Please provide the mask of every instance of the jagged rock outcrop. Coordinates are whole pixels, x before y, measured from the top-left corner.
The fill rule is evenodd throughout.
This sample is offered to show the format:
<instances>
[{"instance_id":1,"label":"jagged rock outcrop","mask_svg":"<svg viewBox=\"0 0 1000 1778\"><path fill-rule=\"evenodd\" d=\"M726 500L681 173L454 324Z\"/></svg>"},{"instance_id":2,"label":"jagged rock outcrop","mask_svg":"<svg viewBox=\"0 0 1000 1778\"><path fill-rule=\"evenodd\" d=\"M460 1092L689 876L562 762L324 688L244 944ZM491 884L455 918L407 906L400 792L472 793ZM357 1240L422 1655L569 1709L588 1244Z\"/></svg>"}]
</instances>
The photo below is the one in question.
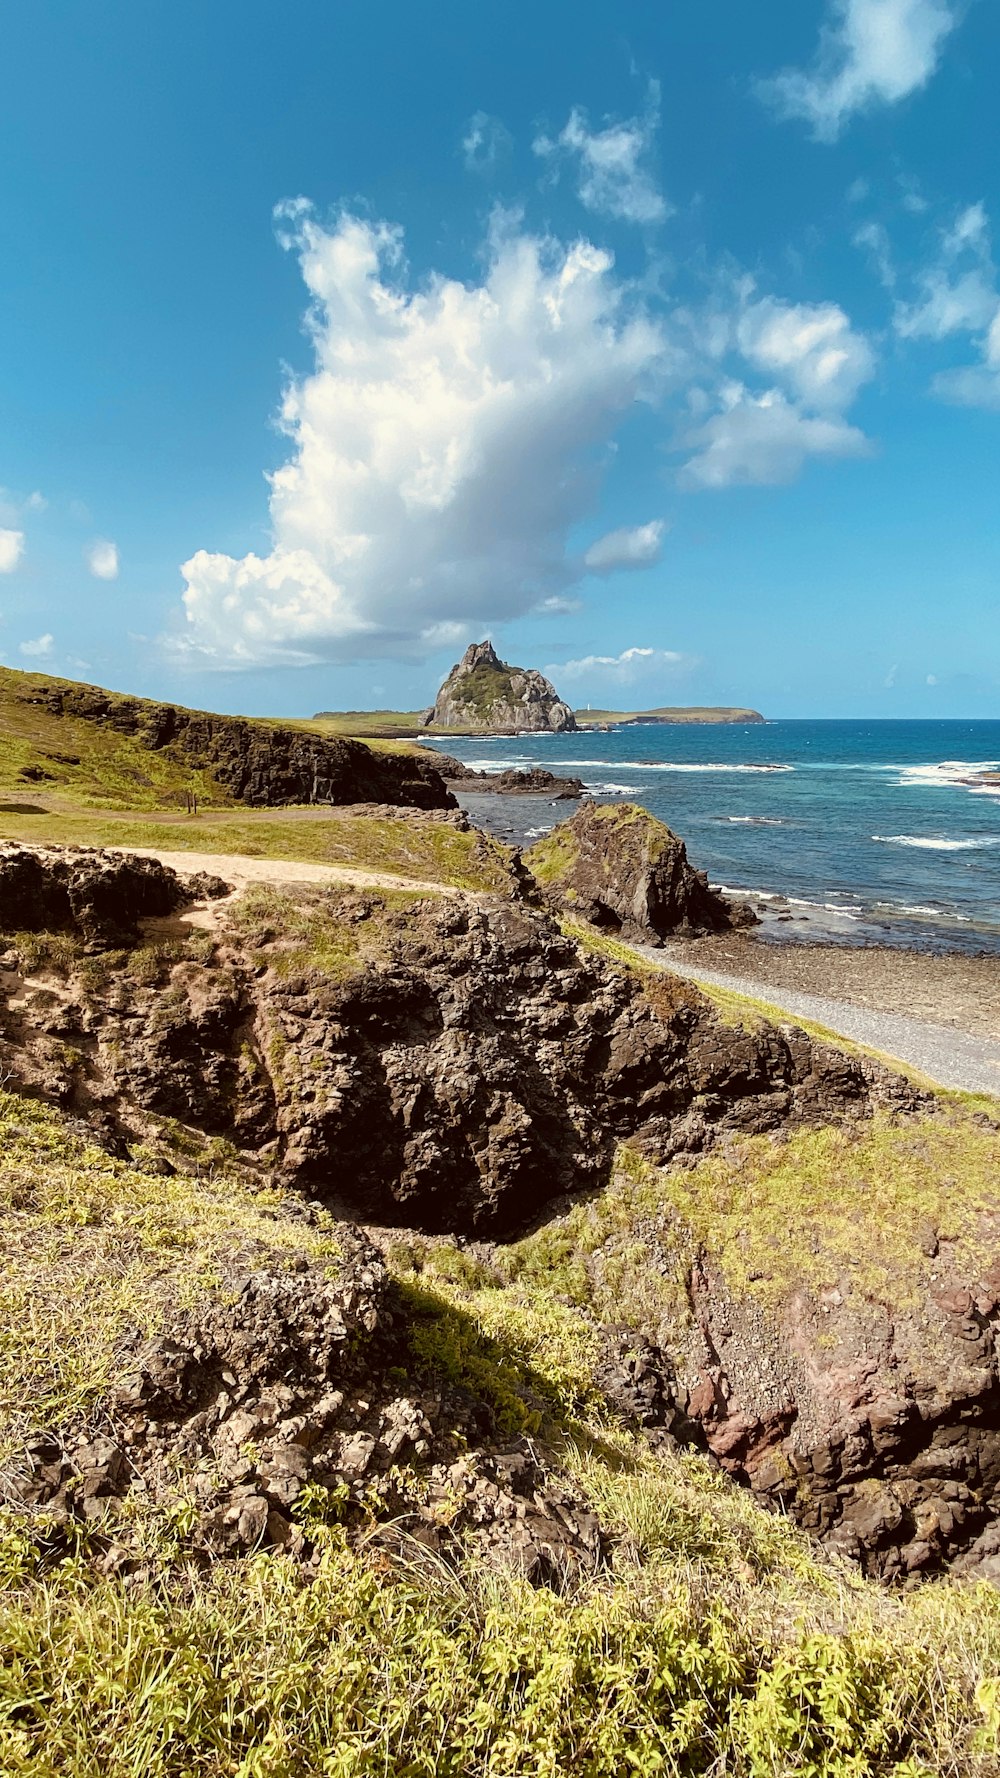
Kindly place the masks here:
<instances>
[{"instance_id":1,"label":"jagged rock outcrop","mask_svg":"<svg viewBox=\"0 0 1000 1778\"><path fill-rule=\"evenodd\" d=\"M696 1332L683 1403L728 1473L881 1579L898 1579L936 1569L995 1530L1000 1510L1000 1265L992 1255L970 1270L967 1257L938 1252L921 1291L903 1294L897 1305L831 1289L816 1293L804 1288L790 1301L767 1312L752 1301L736 1301L717 1270L696 1267L690 1284Z\"/></svg>"},{"instance_id":2,"label":"jagged rock outcrop","mask_svg":"<svg viewBox=\"0 0 1000 1778\"><path fill-rule=\"evenodd\" d=\"M226 903L214 937L198 930L196 956L174 938L157 962L154 944L126 954L149 912L174 912L187 891L171 871L146 861L18 849L0 857L0 921L37 930L46 910L80 946L79 968L64 948L46 980L11 947L0 960L0 1063L8 1080L59 1102L100 1140L128 1147L161 1115L226 1138L301 1196L351 1214L466 1234L511 1232L561 1197L607 1181L621 1141L660 1164L756 1133L927 1108L920 1094L867 1058L845 1056L794 1031L723 1026L696 990L663 972L643 982L575 949L546 918L523 905L298 891L284 911L273 900ZM380 1258L356 1229L338 1231L342 1264L258 1270L223 1301L173 1318L164 1333L123 1353L124 1374L94 1420L36 1439L21 1496L67 1518L102 1519L136 1486L166 1502L181 1470L195 1479L198 1546L222 1552L268 1543L300 1550L306 1535L296 1506L305 1487L340 1490L348 1518L363 1499L436 1550L463 1539L539 1578L605 1559L607 1540L584 1502L551 1476L535 1448L499 1435L491 1406L429 1367L410 1331L423 1312L419 1290L388 1285ZM970 1574L1000 1570L1000 1292L995 1212L984 1202L974 1240L918 1232L925 1261L893 1300L809 1280L781 1298L739 1294L698 1244L685 1270L685 1325L605 1328L596 1381L612 1408L651 1439L702 1444L732 1477L879 1576L906 1579L959 1557ZM618 1232L641 1247L651 1274L676 1273L684 1246L669 1212ZM397 1491L400 1464L419 1476L405 1499Z\"/></svg>"},{"instance_id":3,"label":"jagged rock outcrop","mask_svg":"<svg viewBox=\"0 0 1000 1778\"><path fill-rule=\"evenodd\" d=\"M530 731L563 732L577 729L574 711L559 698L552 684L536 671L512 667L500 660L490 642L471 645L443 683L434 705L421 719L425 726L481 730L487 732Z\"/></svg>"},{"instance_id":4,"label":"jagged rock outcrop","mask_svg":"<svg viewBox=\"0 0 1000 1778\"><path fill-rule=\"evenodd\" d=\"M198 772L207 772L231 798L251 806L321 803L340 804L367 802L426 808L456 807L429 755L375 752L360 742L247 719L192 711L171 705L122 696L79 683L31 684L19 694L21 702L40 704L55 714L83 719L131 736L149 751L167 750Z\"/></svg>"},{"instance_id":5,"label":"jagged rock outcrop","mask_svg":"<svg viewBox=\"0 0 1000 1778\"><path fill-rule=\"evenodd\" d=\"M665 975L648 984L579 952L547 918L525 906L432 897L423 902L305 889L290 895L283 918L269 895L258 914L251 896L234 906L210 958L165 957L157 980L143 983L127 972L70 972L55 1001L7 959L0 1022L0 1061L19 1079L82 1115L95 1106L127 1133L143 1112L175 1118L266 1156L279 1178L344 1213L438 1229L511 1231L536 1216L554 1196L606 1182L616 1144L626 1139L658 1160L701 1150L726 1131L768 1131L790 1122L865 1117L876 1104L911 1106L918 1098L902 1080L862 1058L847 1057L794 1031L749 1031L722 1024L697 991ZM61 1074L55 1038L74 1058Z\"/></svg>"},{"instance_id":6,"label":"jagged rock outcrop","mask_svg":"<svg viewBox=\"0 0 1000 1778\"><path fill-rule=\"evenodd\" d=\"M19 846L0 846L0 931L74 933L89 947L98 950L136 943L142 919L167 915L193 899L229 893L222 881L202 872L184 882L157 862L139 856L117 854L89 848L50 848L39 852Z\"/></svg>"},{"instance_id":7,"label":"jagged rock outcrop","mask_svg":"<svg viewBox=\"0 0 1000 1778\"><path fill-rule=\"evenodd\" d=\"M583 1499L550 1475L529 1442L500 1435L492 1403L457 1385L414 1349L413 1331L429 1314L415 1289L407 1294L390 1285L380 1252L358 1230L338 1228L336 1264L264 1269L245 1278L228 1299L174 1317L164 1332L123 1349L120 1379L91 1422L34 1437L16 1492L25 1504L42 1508L54 1526L80 1521L107 1537L110 1569L132 1565L132 1527L120 1509L130 1496L169 1506L182 1476L195 1509L188 1536L193 1547L219 1556L266 1546L308 1555L309 1515L300 1509L311 1496L322 1519L322 1498L349 1529L355 1522L370 1542L372 1518L387 1522L382 1537L438 1553L471 1552L474 1559L514 1567L537 1585L606 1561L610 1541Z\"/></svg>"},{"instance_id":8,"label":"jagged rock outcrop","mask_svg":"<svg viewBox=\"0 0 1000 1778\"><path fill-rule=\"evenodd\" d=\"M755 916L747 905L726 898L710 888L706 874L690 865L683 840L639 805L588 803L527 851L524 861L554 907L635 943L660 945L667 936L688 937L755 924Z\"/></svg>"},{"instance_id":9,"label":"jagged rock outcrop","mask_svg":"<svg viewBox=\"0 0 1000 1778\"><path fill-rule=\"evenodd\" d=\"M577 800L583 796L585 788L583 781L578 778L561 776L539 767L524 769L511 768L493 773L474 769L447 755L437 755L439 768L447 784L458 784L463 791L484 794L528 796L543 796L555 801Z\"/></svg>"}]
</instances>

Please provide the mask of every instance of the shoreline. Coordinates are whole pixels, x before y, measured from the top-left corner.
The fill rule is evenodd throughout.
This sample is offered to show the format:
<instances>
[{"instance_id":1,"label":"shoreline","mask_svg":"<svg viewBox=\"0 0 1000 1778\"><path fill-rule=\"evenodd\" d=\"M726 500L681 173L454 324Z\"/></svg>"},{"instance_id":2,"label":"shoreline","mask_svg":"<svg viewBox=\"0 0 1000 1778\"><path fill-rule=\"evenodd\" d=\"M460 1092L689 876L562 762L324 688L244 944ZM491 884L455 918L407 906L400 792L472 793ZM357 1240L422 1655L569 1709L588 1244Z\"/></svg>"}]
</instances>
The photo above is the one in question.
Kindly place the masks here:
<instances>
[{"instance_id":1,"label":"shoreline","mask_svg":"<svg viewBox=\"0 0 1000 1778\"><path fill-rule=\"evenodd\" d=\"M799 994L816 996L874 1015L904 1018L988 1042L1000 1042L1000 954L919 951L896 946L771 942L754 932L732 932L686 941L670 941L652 955L684 973L739 977L744 991L763 999Z\"/></svg>"}]
</instances>

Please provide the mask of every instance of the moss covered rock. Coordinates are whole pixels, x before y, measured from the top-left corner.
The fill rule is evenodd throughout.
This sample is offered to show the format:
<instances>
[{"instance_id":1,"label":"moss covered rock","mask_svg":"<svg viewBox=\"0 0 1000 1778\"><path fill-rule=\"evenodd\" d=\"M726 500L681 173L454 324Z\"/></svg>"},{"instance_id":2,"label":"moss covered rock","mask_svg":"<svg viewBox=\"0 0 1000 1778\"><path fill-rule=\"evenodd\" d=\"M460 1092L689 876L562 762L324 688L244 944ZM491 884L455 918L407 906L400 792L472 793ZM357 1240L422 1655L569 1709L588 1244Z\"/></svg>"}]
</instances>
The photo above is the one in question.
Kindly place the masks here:
<instances>
[{"instance_id":1,"label":"moss covered rock","mask_svg":"<svg viewBox=\"0 0 1000 1778\"><path fill-rule=\"evenodd\" d=\"M469 647L442 685L434 706L424 717L425 724L440 727L491 731L534 731L563 732L577 729L574 711L562 701L549 681L536 671L512 667L500 660L489 640Z\"/></svg>"},{"instance_id":2,"label":"moss covered rock","mask_svg":"<svg viewBox=\"0 0 1000 1778\"><path fill-rule=\"evenodd\" d=\"M689 864L683 840L637 804L586 804L533 846L526 855L527 867L556 907L635 942L661 944L666 936L688 937L754 923L754 916L745 904L730 901L710 888L706 875Z\"/></svg>"}]
</instances>

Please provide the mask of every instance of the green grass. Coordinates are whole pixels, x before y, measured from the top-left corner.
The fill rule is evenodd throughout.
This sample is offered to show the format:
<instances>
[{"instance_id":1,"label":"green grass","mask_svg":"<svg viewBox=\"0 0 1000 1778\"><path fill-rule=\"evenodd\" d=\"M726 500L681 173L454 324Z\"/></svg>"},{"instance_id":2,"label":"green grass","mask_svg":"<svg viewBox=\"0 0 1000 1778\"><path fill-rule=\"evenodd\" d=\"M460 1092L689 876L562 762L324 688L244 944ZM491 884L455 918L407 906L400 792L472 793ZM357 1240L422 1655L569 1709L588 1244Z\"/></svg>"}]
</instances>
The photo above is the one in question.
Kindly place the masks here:
<instances>
[{"instance_id":1,"label":"green grass","mask_svg":"<svg viewBox=\"0 0 1000 1778\"><path fill-rule=\"evenodd\" d=\"M675 843L673 835L665 825L638 804L620 804L588 805L586 817L614 830L622 836L631 857L638 845L646 862L653 864ZM575 869L580 859L580 842L571 820L558 825L538 840L524 855L524 863L542 886L558 886ZM609 880L618 868L614 858L597 856L591 862Z\"/></svg>"},{"instance_id":2,"label":"green grass","mask_svg":"<svg viewBox=\"0 0 1000 1778\"><path fill-rule=\"evenodd\" d=\"M690 723L697 724L759 722L764 720L760 713L748 708L738 707L659 707L643 711L619 711L595 709L578 709L575 713L578 724L583 727L606 723L630 724L652 721L667 723Z\"/></svg>"},{"instance_id":3,"label":"green grass","mask_svg":"<svg viewBox=\"0 0 1000 1778\"><path fill-rule=\"evenodd\" d=\"M154 821L139 815L76 812L15 815L10 809L0 813L0 837L35 843L154 848L166 851L201 852L320 863L399 874L462 889L501 894L509 892L511 852L502 842L474 831L462 832L447 823L392 815L362 816L341 809L298 811L226 814L213 812Z\"/></svg>"},{"instance_id":4,"label":"green grass","mask_svg":"<svg viewBox=\"0 0 1000 1778\"><path fill-rule=\"evenodd\" d=\"M368 899L365 918L356 902L349 910L341 911L343 892L291 888L283 891L269 885L250 885L227 913L227 925L281 976L313 974L339 980L359 972L369 963L383 962L388 954L396 917L427 897L424 891L379 891Z\"/></svg>"},{"instance_id":5,"label":"green grass","mask_svg":"<svg viewBox=\"0 0 1000 1778\"><path fill-rule=\"evenodd\" d=\"M117 1160L68 1131L55 1113L32 1101L0 1091L0 1225L4 1242L0 1275L0 1458L8 1458L20 1427L56 1423L92 1403L114 1378L116 1343L129 1325L151 1332L166 1312L195 1302L241 1268L248 1270L268 1256L304 1249L319 1257L336 1251L328 1230L298 1228L276 1216L281 1199L270 1191L249 1191L246 1176L217 1163L218 1147L196 1142L194 1170L168 1176Z\"/></svg>"},{"instance_id":6,"label":"green grass","mask_svg":"<svg viewBox=\"0 0 1000 1778\"><path fill-rule=\"evenodd\" d=\"M154 751L143 746L137 737L119 733L107 726L70 715L60 715L29 699L34 688L46 689L70 683L0 667L0 804L0 833L5 832L9 815L19 819L9 806L12 801L48 809L131 809L142 811L184 807L186 793L196 794L203 805L230 807L233 801L209 773L195 770L166 749ZM24 773L43 772L34 782ZM29 823L36 818L29 814L19 817Z\"/></svg>"},{"instance_id":7,"label":"green grass","mask_svg":"<svg viewBox=\"0 0 1000 1778\"><path fill-rule=\"evenodd\" d=\"M612 1191L501 1254L498 1265L447 1242L401 1236L389 1258L401 1276L413 1369L491 1399L511 1429L530 1433L550 1464L588 1497L618 1541L612 1569L578 1576L560 1594L474 1560L459 1568L406 1541L393 1556L370 1533L351 1546L340 1526L312 1526L316 1555L308 1569L277 1552L194 1566L177 1515L136 1508L139 1566L124 1578L104 1574L102 1532L82 1530L75 1550L50 1543L46 1526L8 1509L0 1522L0 1766L6 1778L421 1778L623 1778L634 1773L689 1778L995 1778L1000 1719L1000 1593L939 1582L896 1596L812 1552L805 1538L691 1454L656 1455L611 1419L593 1387L595 1293L580 1301L574 1273L650 1213L697 1215L732 1217L725 1245L741 1252L735 1202L727 1209L715 1174L655 1175L626 1159ZM4 1093L0 1095L2 1394L8 1444L31 1425L92 1406L116 1372L116 1347L127 1324L151 1331L178 1305L226 1288L238 1272L296 1258L334 1259L335 1231L288 1216L272 1193L249 1194L235 1175L160 1177L109 1158L68 1132L55 1114ZM888 1131L845 1154L802 1148L733 1159L733 1179L753 1179L754 1202L779 1199L793 1165L837 1194L876 1162L891 1182L877 1214L904 1231L930 1188L912 1169L954 1173L969 1136L957 1111L949 1149L894 1148ZM857 1213L875 1214L858 1185Z\"/></svg>"}]
</instances>

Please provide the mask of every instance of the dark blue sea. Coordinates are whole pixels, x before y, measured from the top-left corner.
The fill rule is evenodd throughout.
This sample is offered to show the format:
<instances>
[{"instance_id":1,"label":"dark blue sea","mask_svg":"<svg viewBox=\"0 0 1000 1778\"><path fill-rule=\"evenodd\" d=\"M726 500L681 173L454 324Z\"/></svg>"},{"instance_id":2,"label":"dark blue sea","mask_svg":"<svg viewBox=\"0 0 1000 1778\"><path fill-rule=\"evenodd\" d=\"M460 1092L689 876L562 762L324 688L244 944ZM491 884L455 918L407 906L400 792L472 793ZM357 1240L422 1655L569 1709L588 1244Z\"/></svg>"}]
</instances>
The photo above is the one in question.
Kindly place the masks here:
<instances>
[{"instance_id":1,"label":"dark blue sea","mask_svg":"<svg viewBox=\"0 0 1000 1778\"><path fill-rule=\"evenodd\" d=\"M861 943L898 943L927 948L1000 951L1000 786L974 781L983 771L1000 771L1000 721L785 721L756 725L638 726L558 736L480 737L441 745L469 765L490 771L536 765L581 778L596 799L638 801L683 837L691 857L716 883L780 907L788 938ZM478 797L476 814L526 844L568 814L567 804L504 797L502 809L487 810L500 799Z\"/></svg>"}]
</instances>

